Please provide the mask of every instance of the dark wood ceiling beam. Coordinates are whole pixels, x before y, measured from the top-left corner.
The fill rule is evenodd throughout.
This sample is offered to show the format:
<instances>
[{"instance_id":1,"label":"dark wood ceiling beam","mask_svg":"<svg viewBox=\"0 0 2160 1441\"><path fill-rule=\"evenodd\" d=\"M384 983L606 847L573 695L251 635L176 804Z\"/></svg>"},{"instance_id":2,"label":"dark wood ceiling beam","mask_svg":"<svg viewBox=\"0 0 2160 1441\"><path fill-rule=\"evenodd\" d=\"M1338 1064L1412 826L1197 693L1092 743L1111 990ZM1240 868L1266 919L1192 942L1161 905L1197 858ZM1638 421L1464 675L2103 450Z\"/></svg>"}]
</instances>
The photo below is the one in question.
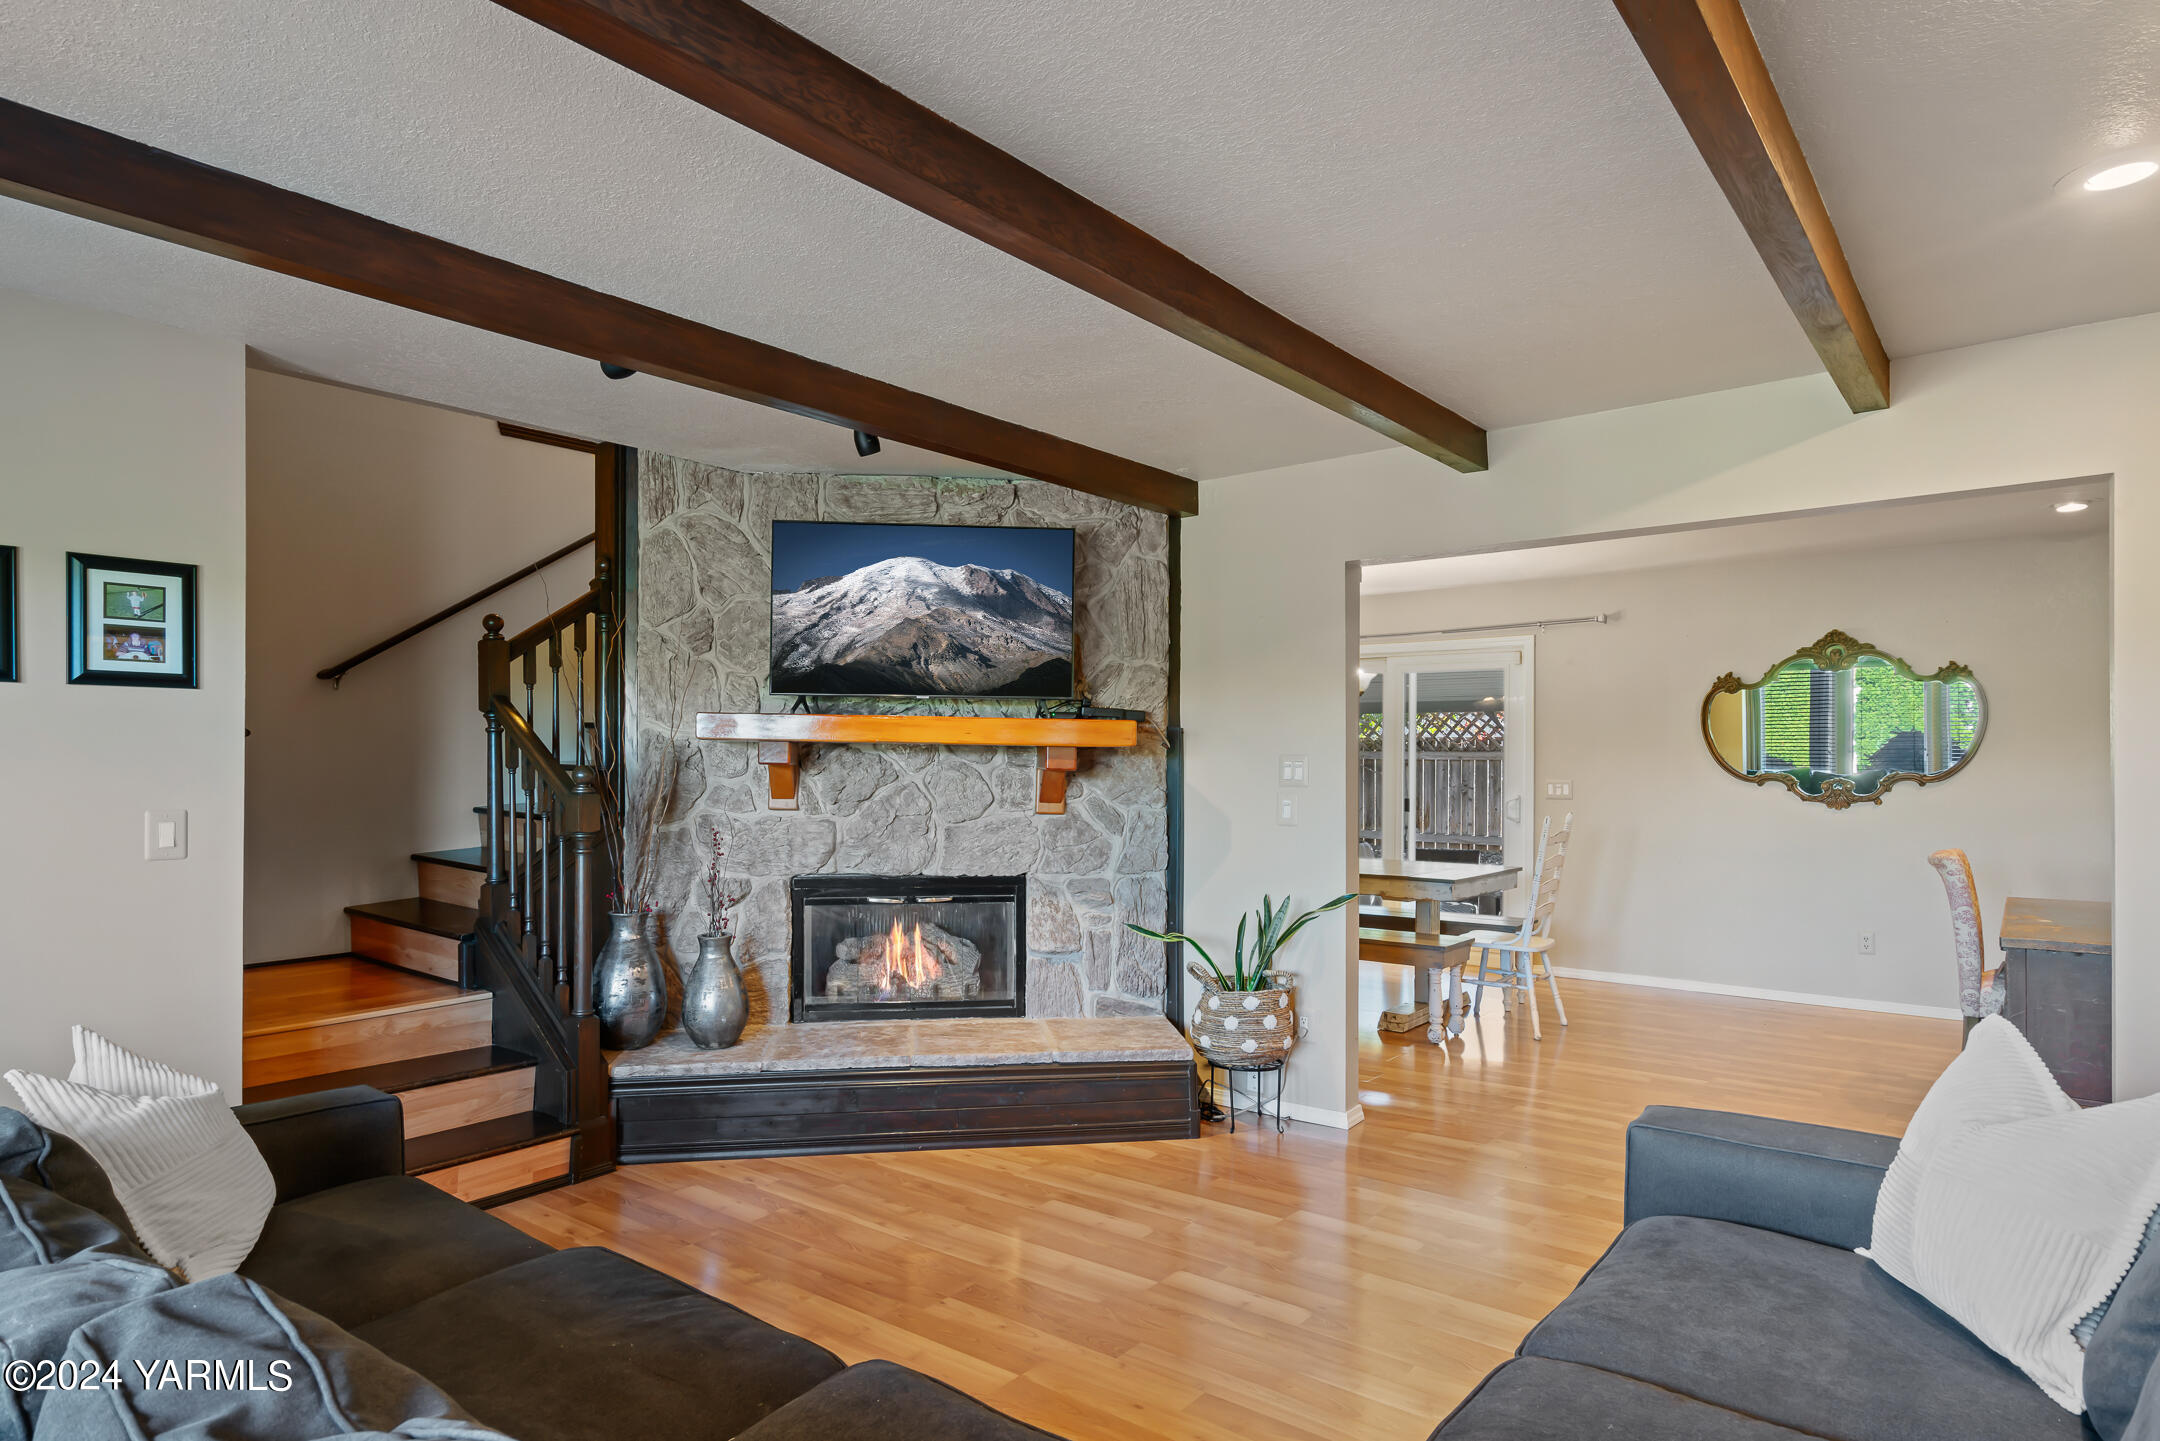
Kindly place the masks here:
<instances>
[{"instance_id":1,"label":"dark wood ceiling beam","mask_svg":"<svg viewBox=\"0 0 2160 1441\"><path fill-rule=\"evenodd\" d=\"M810 359L18 104L0 99L0 194L6 195L502 335L873 434L892 441L1172 514L1196 514L1199 488L1192 480Z\"/></svg>"},{"instance_id":2,"label":"dark wood ceiling beam","mask_svg":"<svg viewBox=\"0 0 2160 1441\"><path fill-rule=\"evenodd\" d=\"M1467 472L1487 468L1486 432L1452 410L1303 328L1137 227L868 75L739 0L496 0L500 4L767 137L1427 455Z\"/></svg>"},{"instance_id":3,"label":"dark wood ceiling beam","mask_svg":"<svg viewBox=\"0 0 2160 1441\"><path fill-rule=\"evenodd\" d=\"M1834 381L1855 413L1880 409L1889 404L1889 364L1812 174L1737 0L1615 0L1617 8Z\"/></svg>"}]
</instances>

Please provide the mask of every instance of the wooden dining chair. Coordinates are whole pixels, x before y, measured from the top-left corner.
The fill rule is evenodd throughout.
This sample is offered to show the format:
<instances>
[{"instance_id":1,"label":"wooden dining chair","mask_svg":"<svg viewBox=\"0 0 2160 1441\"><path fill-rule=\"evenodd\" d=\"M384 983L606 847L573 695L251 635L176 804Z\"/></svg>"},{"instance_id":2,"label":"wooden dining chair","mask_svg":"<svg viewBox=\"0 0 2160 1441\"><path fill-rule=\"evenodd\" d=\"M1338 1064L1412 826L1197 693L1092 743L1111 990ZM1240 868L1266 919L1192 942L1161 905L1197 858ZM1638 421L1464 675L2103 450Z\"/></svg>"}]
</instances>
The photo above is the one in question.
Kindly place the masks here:
<instances>
[{"instance_id":1,"label":"wooden dining chair","mask_svg":"<svg viewBox=\"0 0 2160 1441\"><path fill-rule=\"evenodd\" d=\"M2005 1000L2005 977L2000 967L1991 973L1985 969L1985 945L1976 887L1966 852L1953 848L1932 852L1927 861L1940 875L1950 904L1953 943L1957 966L1960 1010L1966 1034L1983 1018L1999 1013Z\"/></svg>"},{"instance_id":2,"label":"wooden dining chair","mask_svg":"<svg viewBox=\"0 0 2160 1441\"><path fill-rule=\"evenodd\" d=\"M1557 834L1552 833L1549 815L1542 822L1531 884L1531 904L1517 932L1476 931L1469 938L1479 955L1471 1012L1477 1014L1487 985L1500 988L1504 999L1511 993L1522 995L1528 1004L1534 1040L1542 1040L1533 964L1541 967L1561 1025L1568 1024L1549 958L1560 879L1573 822L1572 811L1566 815ZM1493 973L1493 955L1500 957L1498 974Z\"/></svg>"}]
</instances>

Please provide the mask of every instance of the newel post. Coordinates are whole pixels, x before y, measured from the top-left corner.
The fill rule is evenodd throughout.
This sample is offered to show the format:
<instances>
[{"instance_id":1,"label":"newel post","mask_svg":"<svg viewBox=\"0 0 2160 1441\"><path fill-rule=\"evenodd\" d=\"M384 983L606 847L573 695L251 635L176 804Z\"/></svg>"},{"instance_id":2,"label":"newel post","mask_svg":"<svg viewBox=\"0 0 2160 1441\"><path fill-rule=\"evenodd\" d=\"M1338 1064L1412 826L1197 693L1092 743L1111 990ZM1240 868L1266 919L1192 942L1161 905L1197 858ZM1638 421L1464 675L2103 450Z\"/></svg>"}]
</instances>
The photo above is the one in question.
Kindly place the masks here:
<instances>
[{"instance_id":1,"label":"newel post","mask_svg":"<svg viewBox=\"0 0 2160 1441\"><path fill-rule=\"evenodd\" d=\"M587 765L567 769L572 790L563 807L568 853L566 868L571 912L565 941L568 947L572 1014L581 1017L592 1014L594 969L606 912L605 891L610 887L602 832L605 816L595 770Z\"/></svg>"},{"instance_id":2,"label":"newel post","mask_svg":"<svg viewBox=\"0 0 2160 1441\"><path fill-rule=\"evenodd\" d=\"M611 1077L602 1049L599 1017L593 1013L593 977L606 914L606 891L615 884L603 838L607 817L595 767L582 765L566 769L571 791L562 806L568 852L566 878L571 915L566 942L569 946L573 1044L576 1050L573 1105L578 1132L575 1172L580 1180L612 1168L615 1161L615 1131L610 1097Z\"/></svg>"},{"instance_id":3,"label":"newel post","mask_svg":"<svg viewBox=\"0 0 2160 1441\"><path fill-rule=\"evenodd\" d=\"M503 726L495 710L494 697L508 694L508 644L502 634L504 623L500 615L490 614L483 619L484 635L478 646L478 701L485 720L487 739L486 821L484 851L488 884L499 887L505 880L502 847L503 817Z\"/></svg>"}]
</instances>

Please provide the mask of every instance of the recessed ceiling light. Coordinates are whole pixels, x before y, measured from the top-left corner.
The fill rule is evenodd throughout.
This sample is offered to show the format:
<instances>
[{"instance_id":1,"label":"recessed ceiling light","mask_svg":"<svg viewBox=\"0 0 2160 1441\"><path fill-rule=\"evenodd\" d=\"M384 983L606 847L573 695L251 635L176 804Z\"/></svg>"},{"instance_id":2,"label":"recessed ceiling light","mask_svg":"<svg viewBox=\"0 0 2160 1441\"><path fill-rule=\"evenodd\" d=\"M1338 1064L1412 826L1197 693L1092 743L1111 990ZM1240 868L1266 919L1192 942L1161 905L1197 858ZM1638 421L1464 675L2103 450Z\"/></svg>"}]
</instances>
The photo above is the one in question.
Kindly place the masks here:
<instances>
[{"instance_id":1,"label":"recessed ceiling light","mask_svg":"<svg viewBox=\"0 0 2160 1441\"><path fill-rule=\"evenodd\" d=\"M2088 503L2080 500L2072 500L2059 503L2054 507L2055 511L2060 514L2073 514L2088 509Z\"/></svg>"},{"instance_id":2,"label":"recessed ceiling light","mask_svg":"<svg viewBox=\"0 0 2160 1441\"><path fill-rule=\"evenodd\" d=\"M2138 160L2110 166L2089 175L2082 181L2082 188L2087 191L2097 192L2119 189L2147 179L2160 172L2160 161Z\"/></svg>"}]
</instances>

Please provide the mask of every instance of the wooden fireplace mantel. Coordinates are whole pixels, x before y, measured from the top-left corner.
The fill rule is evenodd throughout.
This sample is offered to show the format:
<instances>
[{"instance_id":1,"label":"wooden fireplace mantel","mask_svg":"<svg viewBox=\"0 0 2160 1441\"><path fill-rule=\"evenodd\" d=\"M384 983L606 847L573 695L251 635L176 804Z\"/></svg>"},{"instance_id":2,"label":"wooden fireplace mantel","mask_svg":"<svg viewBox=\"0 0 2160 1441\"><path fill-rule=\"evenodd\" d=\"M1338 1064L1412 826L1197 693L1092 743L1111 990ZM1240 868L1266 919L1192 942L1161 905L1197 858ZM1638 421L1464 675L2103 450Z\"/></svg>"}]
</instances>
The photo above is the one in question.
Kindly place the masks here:
<instances>
[{"instance_id":1,"label":"wooden fireplace mantel","mask_svg":"<svg viewBox=\"0 0 2160 1441\"><path fill-rule=\"evenodd\" d=\"M757 714L698 713L695 733L699 740L742 740L758 742L758 760L768 768L769 810L798 809L798 779L805 744L921 744L974 746L1035 747L1040 755L1036 814L1064 815L1068 777L1079 768L1082 750L1133 747L1139 743L1137 720L984 716Z\"/></svg>"}]
</instances>

